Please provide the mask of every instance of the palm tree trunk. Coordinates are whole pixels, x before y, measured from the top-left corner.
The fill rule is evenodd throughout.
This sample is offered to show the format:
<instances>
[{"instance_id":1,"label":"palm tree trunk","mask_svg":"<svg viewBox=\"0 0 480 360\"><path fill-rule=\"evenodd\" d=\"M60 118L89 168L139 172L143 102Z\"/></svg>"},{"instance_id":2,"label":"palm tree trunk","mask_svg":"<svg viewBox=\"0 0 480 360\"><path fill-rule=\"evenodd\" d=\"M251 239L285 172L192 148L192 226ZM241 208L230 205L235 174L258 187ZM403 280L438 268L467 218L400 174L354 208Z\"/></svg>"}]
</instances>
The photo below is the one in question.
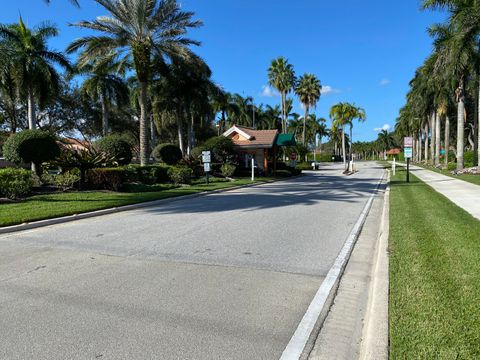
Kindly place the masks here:
<instances>
[{"instance_id":1,"label":"palm tree trunk","mask_svg":"<svg viewBox=\"0 0 480 360\"><path fill-rule=\"evenodd\" d=\"M354 124L350 123L350 129L349 154L349 164L351 163L353 164L353 156L352 152L353 138L353 125ZM353 166L352 164L352 168L351 171L353 171ZM349 167L350 169L350 164ZM353 123L353 120L352 121Z\"/></svg>"},{"instance_id":2,"label":"palm tree trunk","mask_svg":"<svg viewBox=\"0 0 480 360\"><path fill-rule=\"evenodd\" d=\"M140 82L139 104L140 108L140 162L141 166L147 165L149 161L149 142L147 117L147 89L148 85L147 82Z\"/></svg>"},{"instance_id":3,"label":"palm tree trunk","mask_svg":"<svg viewBox=\"0 0 480 360\"><path fill-rule=\"evenodd\" d=\"M342 126L342 144L343 160L344 168L346 168L346 154L345 139L344 126Z\"/></svg>"},{"instance_id":4,"label":"palm tree trunk","mask_svg":"<svg viewBox=\"0 0 480 360\"><path fill-rule=\"evenodd\" d=\"M435 166L438 166L440 163L440 156L441 128L441 119L438 113L436 111L435 116L436 120L435 121L436 126L435 133Z\"/></svg>"},{"instance_id":5,"label":"palm tree trunk","mask_svg":"<svg viewBox=\"0 0 480 360\"><path fill-rule=\"evenodd\" d=\"M464 163L464 120L465 108L463 90L463 79L459 87L459 92L457 106L457 163L456 170L462 170L464 166L463 161Z\"/></svg>"},{"instance_id":6,"label":"palm tree trunk","mask_svg":"<svg viewBox=\"0 0 480 360\"><path fill-rule=\"evenodd\" d=\"M185 155L184 141L184 137L182 120L180 108L179 110L178 108L176 116L177 128L177 132L179 144L179 147L183 155L184 153Z\"/></svg>"},{"instance_id":7,"label":"palm tree trunk","mask_svg":"<svg viewBox=\"0 0 480 360\"><path fill-rule=\"evenodd\" d=\"M36 122L35 103L34 92L32 88L28 88L28 97L27 101L28 105L28 121L29 129L36 129Z\"/></svg>"},{"instance_id":8,"label":"palm tree trunk","mask_svg":"<svg viewBox=\"0 0 480 360\"><path fill-rule=\"evenodd\" d=\"M286 114L286 108L285 110L286 104L286 97L285 92L282 92L281 96L282 108L282 133L287 133Z\"/></svg>"},{"instance_id":9,"label":"palm tree trunk","mask_svg":"<svg viewBox=\"0 0 480 360\"><path fill-rule=\"evenodd\" d=\"M445 164L446 168L448 166L449 158L449 147L450 129L450 121L448 115L447 115L445 119L445 136L444 140L445 144Z\"/></svg>"},{"instance_id":10,"label":"palm tree trunk","mask_svg":"<svg viewBox=\"0 0 480 360\"><path fill-rule=\"evenodd\" d=\"M157 137L156 128L153 115L151 113L150 118L150 137L151 145L152 147L156 145L157 141Z\"/></svg>"},{"instance_id":11,"label":"palm tree trunk","mask_svg":"<svg viewBox=\"0 0 480 360\"><path fill-rule=\"evenodd\" d=\"M108 130L109 126L108 121L109 123L109 116L108 111L107 102L104 96L103 95L101 99L102 113L102 134L103 136L107 136L108 134Z\"/></svg>"},{"instance_id":12,"label":"palm tree trunk","mask_svg":"<svg viewBox=\"0 0 480 360\"><path fill-rule=\"evenodd\" d=\"M429 139L428 134L429 136L429 125L427 120L425 123L425 128L424 132L425 138L425 161L428 162L428 157Z\"/></svg>"},{"instance_id":13,"label":"palm tree trunk","mask_svg":"<svg viewBox=\"0 0 480 360\"><path fill-rule=\"evenodd\" d=\"M435 156L435 134L436 126L435 119L436 121L435 111L431 116L430 136L430 157L433 165L434 162Z\"/></svg>"},{"instance_id":14,"label":"palm tree trunk","mask_svg":"<svg viewBox=\"0 0 480 360\"><path fill-rule=\"evenodd\" d=\"M303 121L303 125L302 140L303 146L306 146L306 120L308 116L308 110L309 112L308 106L305 106L305 112Z\"/></svg>"},{"instance_id":15,"label":"palm tree trunk","mask_svg":"<svg viewBox=\"0 0 480 360\"><path fill-rule=\"evenodd\" d=\"M480 168L480 78L479 80L478 99L477 118L477 126L478 136L476 137L477 139L477 164ZM480 74L480 69L479 72Z\"/></svg>"}]
</instances>

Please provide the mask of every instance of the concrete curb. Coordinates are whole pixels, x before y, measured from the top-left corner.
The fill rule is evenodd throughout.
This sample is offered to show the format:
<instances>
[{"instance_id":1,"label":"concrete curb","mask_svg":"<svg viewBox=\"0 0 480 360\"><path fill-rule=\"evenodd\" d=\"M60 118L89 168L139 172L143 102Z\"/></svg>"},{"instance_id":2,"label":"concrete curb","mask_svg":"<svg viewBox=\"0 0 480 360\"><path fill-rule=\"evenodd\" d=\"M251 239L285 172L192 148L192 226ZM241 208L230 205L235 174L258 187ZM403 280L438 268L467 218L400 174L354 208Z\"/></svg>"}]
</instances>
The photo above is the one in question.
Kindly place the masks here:
<instances>
[{"instance_id":1,"label":"concrete curb","mask_svg":"<svg viewBox=\"0 0 480 360\"><path fill-rule=\"evenodd\" d=\"M0 235L54 225L84 219L106 215L143 208L151 207L178 201L219 193L237 190L239 189L265 185L297 178L302 176L302 174L294 176L271 181L235 186L227 188L208 191L203 191L198 193L187 195L175 196L168 198L144 202L127 205L77 214L54 218L42 220L4 227L0 227Z\"/></svg>"},{"instance_id":2,"label":"concrete curb","mask_svg":"<svg viewBox=\"0 0 480 360\"><path fill-rule=\"evenodd\" d=\"M389 265L388 250L389 228L389 220L390 172L388 172L387 181L387 187L385 191L380 231L375 257L375 265L372 271L372 282L369 291L368 302L364 324L361 348L360 353L360 359L365 360L386 360L389 356L389 324L388 320L389 284Z\"/></svg>"},{"instance_id":3,"label":"concrete curb","mask_svg":"<svg viewBox=\"0 0 480 360\"><path fill-rule=\"evenodd\" d=\"M377 195L380 186L384 180L386 172L385 171L381 178L378 182L374 192L368 200L351 232L347 238L344 245L317 292L295 332L282 354L280 360L292 360L307 359L314 346L315 341L333 302L342 276L349 259L372 205L374 199Z\"/></svg>"}]
</instances>

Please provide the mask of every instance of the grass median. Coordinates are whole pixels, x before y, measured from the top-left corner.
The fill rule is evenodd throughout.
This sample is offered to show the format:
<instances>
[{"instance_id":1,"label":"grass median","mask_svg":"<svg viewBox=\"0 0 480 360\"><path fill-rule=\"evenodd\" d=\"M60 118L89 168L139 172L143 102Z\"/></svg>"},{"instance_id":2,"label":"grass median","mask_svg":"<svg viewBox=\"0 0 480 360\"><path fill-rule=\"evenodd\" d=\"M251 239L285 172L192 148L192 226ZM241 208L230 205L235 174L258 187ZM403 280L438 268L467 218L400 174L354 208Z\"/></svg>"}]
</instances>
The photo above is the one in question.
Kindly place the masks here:
<instances>
[{"instance_id":1,"label":"grass median","mask_svg":"<svg viewBox=\"0 0 480 360\"><path fill-rule=\"evenodd\" d=\"M0 205L0 227L64 216L143 202L157 200L215 190L250 184L253 182L249 179L239 179L229 182L216 182L208 184L195 184L190 186L170 188L164 188L158 185L158 191L153 187L147 191L143 190L124 193L105 191L93 191L71 192L42 195L33 196L17 203L5 204ZM255 181L258 183L272 181L272 178L260 178Z\"/></svg>"},{"instance_id":2,"label":"grass median","mask_svg":"<svg viewBox=\"0 0 480 360\"><path fill-rule=\"evenodd\" d=\"M399 168L396 175L391 180L390 215L390 351L391 359L480 359L480 222L412 175L410 184L405 183L405 171Z\"/></svg>"}]
</instances>

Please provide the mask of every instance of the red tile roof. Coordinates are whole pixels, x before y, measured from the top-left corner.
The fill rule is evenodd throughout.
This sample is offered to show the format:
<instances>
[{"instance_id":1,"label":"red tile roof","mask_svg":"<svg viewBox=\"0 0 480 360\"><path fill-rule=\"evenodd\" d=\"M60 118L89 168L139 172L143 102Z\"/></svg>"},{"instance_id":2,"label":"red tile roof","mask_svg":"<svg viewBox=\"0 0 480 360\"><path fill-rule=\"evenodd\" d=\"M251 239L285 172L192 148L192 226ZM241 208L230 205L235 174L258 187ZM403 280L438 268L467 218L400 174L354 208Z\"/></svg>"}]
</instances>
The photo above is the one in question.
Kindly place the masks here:
<instances>
[{"instance_id":1,"label":"red tile roof","mask_svg":"<svg viewBox=\"0 0 480 360\"><path fill-rule=\"evenodd\" d=\"M255 130L250 128L235 126L238 129L251 136L251 139L247 140L241 140L235 139L235 135L232 139L236 147L259 147L268 148L273 147L276 138L278 134L278 130Z\"/></svg>"}]
</instances>

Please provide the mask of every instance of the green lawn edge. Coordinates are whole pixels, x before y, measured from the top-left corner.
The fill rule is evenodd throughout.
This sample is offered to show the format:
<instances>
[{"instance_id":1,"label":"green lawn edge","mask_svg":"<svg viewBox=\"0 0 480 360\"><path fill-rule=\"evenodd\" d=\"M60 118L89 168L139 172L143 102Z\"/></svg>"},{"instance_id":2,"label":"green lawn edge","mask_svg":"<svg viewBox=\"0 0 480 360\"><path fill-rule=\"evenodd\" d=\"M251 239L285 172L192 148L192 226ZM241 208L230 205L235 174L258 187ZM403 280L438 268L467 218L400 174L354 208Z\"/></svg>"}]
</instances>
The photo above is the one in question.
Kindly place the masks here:
<instances>
[{"instance_id":1,"label":"green lawn edge","mask_svg":"<svg viewBox=\"0 0 480 360\"><path fill-rule=\"evenodd\" d=\"M55 218L128 205L200 193L249 185L255 185L277 181L283 179L265 178L260 178L252 182L251 179L240 179L230 182L217 182L208 184L197 184L190 186L180 187L153 192L137 192L125 193L105 191L93 191L69 192L54 194L32 196L20 202L0 205L0 228L30 222Z\"/></svg>"},{"instance_id":2,"label":"green lawn edge","mask_svg":"<svg viewBox=\"0 0 480 360\"><path fill-rule=\"evenodd\" d=\"M480 359L480 222L469 214L411 174L411 183L405 183L405 169L398 169L396 175L391 177L390 188L390 234L389 238L390 270L389 317L390 325L390 359Z\"/></svg>"}]
</instances>

